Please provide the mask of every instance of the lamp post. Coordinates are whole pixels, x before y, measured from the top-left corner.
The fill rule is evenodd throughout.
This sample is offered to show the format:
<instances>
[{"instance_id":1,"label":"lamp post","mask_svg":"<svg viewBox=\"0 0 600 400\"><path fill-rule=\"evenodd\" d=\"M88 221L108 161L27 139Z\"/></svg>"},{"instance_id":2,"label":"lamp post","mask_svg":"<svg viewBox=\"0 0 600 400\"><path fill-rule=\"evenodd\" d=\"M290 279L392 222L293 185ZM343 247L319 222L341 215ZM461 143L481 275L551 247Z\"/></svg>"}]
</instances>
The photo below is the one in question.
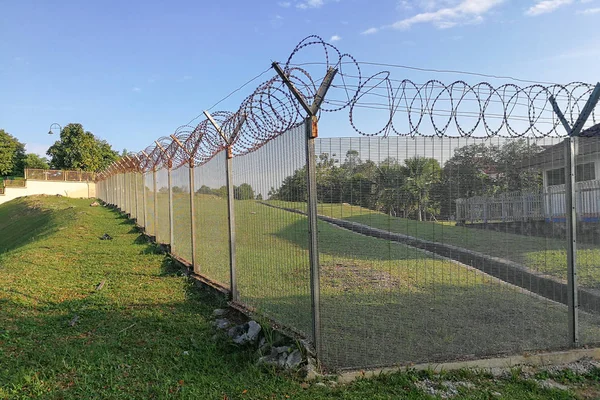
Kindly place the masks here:
<instances>
[{"instance_id":1,"label":"lamp post","mask_svg":"<svg viewBox=\"0 0 600 400\"><path fill-rule=\"evenodd\" d=\"M54 130L58 129L58 131L59 135L62 130L62 127L57 123L52 123L50 126L48 134L50 135L54 134Z\"/></svg>"}]
</instances>

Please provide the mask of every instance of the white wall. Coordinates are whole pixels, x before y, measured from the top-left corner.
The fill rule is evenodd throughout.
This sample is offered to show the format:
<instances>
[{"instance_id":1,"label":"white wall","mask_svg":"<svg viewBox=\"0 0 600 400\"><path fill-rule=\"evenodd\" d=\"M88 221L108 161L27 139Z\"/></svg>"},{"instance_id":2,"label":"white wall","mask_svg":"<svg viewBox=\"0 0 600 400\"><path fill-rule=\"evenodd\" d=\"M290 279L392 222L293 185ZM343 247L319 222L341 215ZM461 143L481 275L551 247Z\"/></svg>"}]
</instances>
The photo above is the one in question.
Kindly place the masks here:
<instances>
[{"instance_id":1,"label":"white wall","mask_svg":"<svg viewBox=\"0 0 600 400\"><path fill-rule=\"evenodd\" d=\"M0 195L0 204L14 199L19 197L39 194L56 195L58 194L63 196L75 198L94 198L96 195L96 186L95 182L80 182L58 181L43 181L27 180L25 188L15 187L5 187L5 195Z\"/></svg>"}]
</instances>

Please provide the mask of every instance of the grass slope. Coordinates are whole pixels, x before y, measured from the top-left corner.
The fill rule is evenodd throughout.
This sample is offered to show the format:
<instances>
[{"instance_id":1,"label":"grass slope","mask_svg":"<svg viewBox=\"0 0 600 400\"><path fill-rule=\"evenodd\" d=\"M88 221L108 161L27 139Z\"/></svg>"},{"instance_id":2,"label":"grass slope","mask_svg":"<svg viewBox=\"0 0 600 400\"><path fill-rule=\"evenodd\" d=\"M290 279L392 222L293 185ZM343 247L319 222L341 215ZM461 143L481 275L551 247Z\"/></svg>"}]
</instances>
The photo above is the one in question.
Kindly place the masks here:
<instances>
[{"instance_id":1,"label":"grass slope","mask_svg":"<svg viewBox=\"0 0 600 400\"><path fill-rule=\"evenodd\" d=\"M456 226L445 223L428 222L394 217L375 211L360 207L346 204L319 204L318 209L319 214L364 224L397 233L405 234L423 239L455 245L490 255L507 259L522 264L536 271L557 277L566 281L566 244L565 240L544 237L530 236ZM600 288L600 249L593 244L578 243L577 247L578 267L578 281L580 285L592 288ZM273 204L306 211L306 203L299 202L272 201Z\"/></svg>"},{"instance_id":2,"label":"grass slope","mask_svg":"<svg viewBox=\"0 0 600 400\"><path fill-rule=\"evenodd\" d=\"M433 399L419 387L425 378L440 383L444 381L469 382L458 387L457 399L572 399L599 394L600 371L594 370L584 376L561 375L555 378L571 386L570 390L545 389L533 381L516 374L500 379L464 371L446 373L439 377L413 372L392 374L343 386L304 385L284 376L255 368L253 352L214 339L209 317L212 309L220 305L213 299L204 297L191 287L188 281L177 274L167 259L141 238L132 224L113 211L102 207L89 208L90 201L51 197L32 197L13 201L0 206L0 312L0 399L180 398L195 399ZM97 238L106 232L114 239L104 242ZM95 292L94 287L101 281L106 281L103 289ZM74 326L68 325L76 314L80 317Z\"/></svg>"}]
</instances>

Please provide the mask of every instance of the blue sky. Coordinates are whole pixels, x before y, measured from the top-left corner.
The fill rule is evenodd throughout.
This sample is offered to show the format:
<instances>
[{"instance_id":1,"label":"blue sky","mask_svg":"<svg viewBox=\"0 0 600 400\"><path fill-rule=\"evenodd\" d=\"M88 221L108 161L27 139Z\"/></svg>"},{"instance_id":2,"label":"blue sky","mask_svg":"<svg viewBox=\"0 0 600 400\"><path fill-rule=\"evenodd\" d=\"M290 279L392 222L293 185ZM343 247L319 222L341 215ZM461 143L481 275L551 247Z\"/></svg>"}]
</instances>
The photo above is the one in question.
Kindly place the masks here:
<instances>
[{"instance_id":1,"label":"blue sky","mask_svg":"<svg viewBox=\"0 0 600 400\"><path fill-rule=\"evenodd\" d=\"M284 61L299 40L311 34L320 35L359 60L440 69L453 69L563 83L573 81L596 82L600 80L600 0L314 0L209 2L205 1L20 1L0 2L0 127L27 144L28 150L43 154L56 137L47 134L50 123L78 122L117 149L140 150L159 137L170 134L245 82L268 68L272 60ZM324 117L320 130L322 136L356 136L348 122L348 113L341 112ZM393 78L422 81L435 78L449 83L456 79L480 80L471 76L393 69ZM252 84L229 98L215 109L235 110L256 84Z\"/></svg>"}]
</instances>

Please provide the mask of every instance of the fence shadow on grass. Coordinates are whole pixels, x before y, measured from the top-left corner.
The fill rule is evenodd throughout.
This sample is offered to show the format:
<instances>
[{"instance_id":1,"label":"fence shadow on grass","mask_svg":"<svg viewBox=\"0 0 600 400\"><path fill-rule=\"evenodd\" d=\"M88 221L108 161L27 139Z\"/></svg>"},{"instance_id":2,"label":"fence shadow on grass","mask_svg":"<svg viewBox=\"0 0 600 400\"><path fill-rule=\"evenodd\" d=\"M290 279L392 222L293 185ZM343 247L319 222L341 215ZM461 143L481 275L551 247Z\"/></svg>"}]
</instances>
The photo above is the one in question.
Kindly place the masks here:
<instances>
[{"instance_id":1,"label":"fence shadow on grass","mask_svg":"<svg viewBox=\"0 0 600 400\"><path fill-rule=\"evenodd\" d=\"M55 209L45 209L41 208L36 200L35 195L28 198L22 198L3 204L0 208L0 254L11 251L31 242L34 238L37 240L41 239L55 232L59 227L70 219L74 214L73 208L67 203L57 205Z\"/></svg>"}]
</instances>

